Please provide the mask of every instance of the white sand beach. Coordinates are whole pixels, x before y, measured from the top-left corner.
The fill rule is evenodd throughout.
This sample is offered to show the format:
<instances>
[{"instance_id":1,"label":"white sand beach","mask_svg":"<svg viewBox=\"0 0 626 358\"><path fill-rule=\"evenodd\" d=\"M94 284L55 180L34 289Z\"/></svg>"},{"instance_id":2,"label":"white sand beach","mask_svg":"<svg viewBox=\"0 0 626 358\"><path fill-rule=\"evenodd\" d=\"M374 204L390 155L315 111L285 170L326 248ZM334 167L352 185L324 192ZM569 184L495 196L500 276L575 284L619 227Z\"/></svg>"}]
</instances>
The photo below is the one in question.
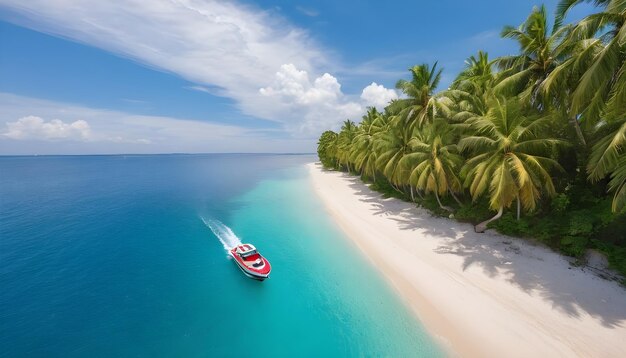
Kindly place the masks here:
<instances>
[{"instance_id":1,"label":"white sand beach","mask_svg":"<svg viewBox=\"0 0 626 358\"><path fill-rule=\"evenodd\" d=\"M343 173L322 170L319 164L310 164L309 169L313 187L338 225L393 286L433 336L439 339L456 355L466 357L626 357L626 290L615 283L600 278L582 268L572 267L565 258L543 247L494 233L476 234L471 225L432 216L426 211L396 199L384 199L356 178Z\"/></svg>"}]
</instances>

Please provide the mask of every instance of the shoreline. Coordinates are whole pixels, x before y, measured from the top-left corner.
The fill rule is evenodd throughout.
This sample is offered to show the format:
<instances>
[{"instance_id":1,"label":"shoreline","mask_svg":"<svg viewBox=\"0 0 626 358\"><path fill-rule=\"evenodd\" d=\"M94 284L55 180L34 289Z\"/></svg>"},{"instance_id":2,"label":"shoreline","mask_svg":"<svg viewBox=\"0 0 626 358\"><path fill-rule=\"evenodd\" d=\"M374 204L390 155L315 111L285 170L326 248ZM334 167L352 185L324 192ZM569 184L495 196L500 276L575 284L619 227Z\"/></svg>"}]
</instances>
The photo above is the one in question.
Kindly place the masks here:
<instances>
[{"instance_id":1,"label":"shoreline","mask_svg":"<svg viewBox=\"0 0 626 358\"><path fill-rule=\"evenodd\" d=\"M525 357L532 356L553 357L566 356L619 357L626 349L626 290L614 282L604 280L580 268L572 267L564 257L541 246L495 233L475 234L471 225L432 216L424 210L397 199L385 199L378 193L371 190L358 178L340 172L324 171L318 163L307 165L313 188L334 220L347 236L378 269L434 338L442 342L443 348L463 357Z\"/></svg>"}]
</instances>

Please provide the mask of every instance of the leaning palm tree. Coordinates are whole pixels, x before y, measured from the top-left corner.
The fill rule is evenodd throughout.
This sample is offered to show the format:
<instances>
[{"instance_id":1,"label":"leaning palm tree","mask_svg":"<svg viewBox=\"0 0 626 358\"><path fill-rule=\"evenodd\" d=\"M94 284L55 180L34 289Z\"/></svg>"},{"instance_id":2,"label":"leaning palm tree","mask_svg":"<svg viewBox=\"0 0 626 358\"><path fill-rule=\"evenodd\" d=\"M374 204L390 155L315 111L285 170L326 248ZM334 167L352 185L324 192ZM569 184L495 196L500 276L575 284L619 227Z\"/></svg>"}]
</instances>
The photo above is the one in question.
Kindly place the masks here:
<instances>
[{"instance_id":1,"label":"leaning palm tree","mask_svg":"<svg viewBox=\"0 0 626 358\"><path fill-rule=\"evenodd\" d=\"M498 211L495 216L475 226L476 232L483 232L489 223L500 218L505 208L517 200L517 215L519 219L522 205L528 212L534 210L543 191L550 196L556 193L549 170L555 168L563 170L557 161L545 155L556 146L564 143L552 137L545 130L549 121L545 118L534 120L525 115L519 99L494 99L490 102L490 108L487 114L473 121L471 127L475 134L461 139L459 143L461 150L467 150L472 154L461 172L466 178L465 182L474 200L488 192L490 209Z\"/></svg>"},{"instance_id":2,"label":"leaning palm tree","mask_svg":"<svg viewBox=\"0 0 626 358\"><path fill-rule=\"evenodd\" d=\"M411 152L407 154L400 160L399 165L410 173L409 180L410 185L427 194L433 193L440 207L445 210L452 211L449 207L444 206L441 201L440 196L444 196L449 192L460 203L453 193L462 191L462 183L457 174L462 166L463 158L459 155L456 142L458 138L452 126L442 119L436 119L432 124L424 127L409 142Z\"/></svg>"}]
</instances>

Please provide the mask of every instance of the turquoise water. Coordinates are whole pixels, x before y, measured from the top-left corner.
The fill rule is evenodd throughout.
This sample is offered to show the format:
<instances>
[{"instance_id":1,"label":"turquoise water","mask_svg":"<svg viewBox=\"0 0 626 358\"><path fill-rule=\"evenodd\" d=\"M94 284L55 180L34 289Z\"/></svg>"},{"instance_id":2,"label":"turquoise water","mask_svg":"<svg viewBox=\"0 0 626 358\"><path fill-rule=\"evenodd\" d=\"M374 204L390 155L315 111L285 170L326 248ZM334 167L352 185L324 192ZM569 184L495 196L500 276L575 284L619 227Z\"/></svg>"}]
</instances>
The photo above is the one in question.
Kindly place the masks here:
<instances>
[{"instance_id":1,"label":"turquoise water","mask_svg":"<svg viewBox=\"0 0 626 358\"><path fill-rule=\"evenodd\" d=\"M376 271L335 226L312 191L304 164L315 159L311 156L240 155L205 155L201 156L115 156L93 157L0 158L0 352L0 356L117 357L205 357L236 356L283 357L296 356L325 357L358 356L418 357L442 356L439 349ZM261 283L245 277L228 258L222 242L231 243L238 240L253 243L273 263L272 278Z\"/></svg>"}]
</instances>

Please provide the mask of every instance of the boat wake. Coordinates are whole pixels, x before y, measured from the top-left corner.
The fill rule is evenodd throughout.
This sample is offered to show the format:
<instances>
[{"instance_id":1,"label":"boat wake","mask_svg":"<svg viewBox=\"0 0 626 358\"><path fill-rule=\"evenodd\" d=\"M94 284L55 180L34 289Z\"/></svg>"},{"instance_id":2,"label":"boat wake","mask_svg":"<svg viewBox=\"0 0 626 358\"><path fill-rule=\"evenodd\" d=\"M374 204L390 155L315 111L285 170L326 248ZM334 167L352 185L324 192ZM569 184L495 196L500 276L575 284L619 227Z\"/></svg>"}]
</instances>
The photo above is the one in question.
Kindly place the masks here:
<instances>
[{"instance_id":1,"label":"boat wake","mask_svg":"<svg viewBox=\"0 0 626 358\"><path fill-rule=\"evenodd\" d=\"M213 233L220 241L227 252L231 249L241 244L241 240L237 237L231 229L218 220L214 219L207 219L200 217L203 222Z\"/></svg>"}]
</instances>

